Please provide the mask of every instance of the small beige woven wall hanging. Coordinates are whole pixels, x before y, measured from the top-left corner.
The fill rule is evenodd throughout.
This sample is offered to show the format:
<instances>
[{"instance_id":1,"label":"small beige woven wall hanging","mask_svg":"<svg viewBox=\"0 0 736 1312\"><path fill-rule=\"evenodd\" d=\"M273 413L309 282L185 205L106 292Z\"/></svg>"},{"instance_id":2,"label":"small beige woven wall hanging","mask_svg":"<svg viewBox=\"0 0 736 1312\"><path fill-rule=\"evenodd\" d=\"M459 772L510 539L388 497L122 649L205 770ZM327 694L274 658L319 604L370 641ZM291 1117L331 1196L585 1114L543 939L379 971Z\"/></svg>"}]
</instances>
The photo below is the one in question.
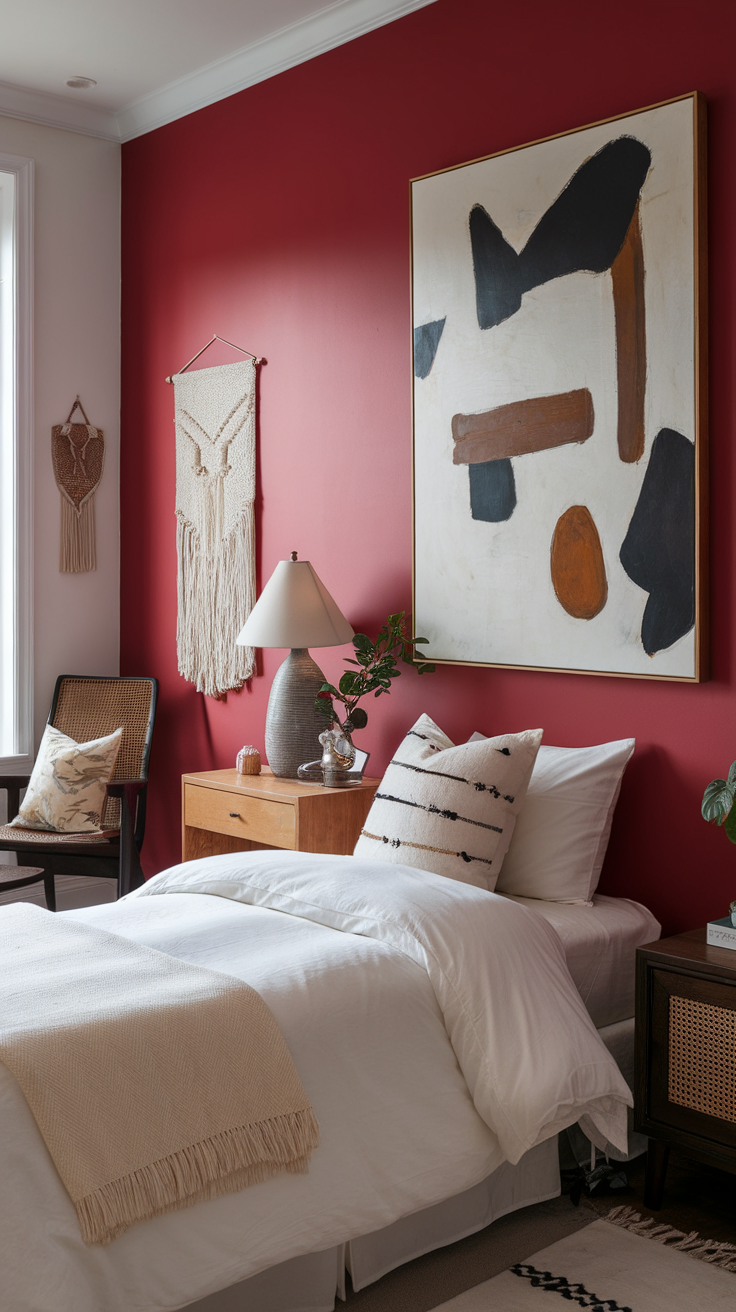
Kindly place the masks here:
<instances>
[{"instance_id":1,"label":"small beige woven wall hanging","mask_svg":"<svg viewBox=\"0 0 736 1312\"><path fill-rule=\"evenodd\" d=\"M65 423L52 427L52 459L55 479L61 495L60 571L78 573L96 570L96 549L94 496L101 480L104 463L104 432L90 424L78 395ZM72 416L77 408L82 412L85 423L71 423Z\"/></svg>"}]
</instances>

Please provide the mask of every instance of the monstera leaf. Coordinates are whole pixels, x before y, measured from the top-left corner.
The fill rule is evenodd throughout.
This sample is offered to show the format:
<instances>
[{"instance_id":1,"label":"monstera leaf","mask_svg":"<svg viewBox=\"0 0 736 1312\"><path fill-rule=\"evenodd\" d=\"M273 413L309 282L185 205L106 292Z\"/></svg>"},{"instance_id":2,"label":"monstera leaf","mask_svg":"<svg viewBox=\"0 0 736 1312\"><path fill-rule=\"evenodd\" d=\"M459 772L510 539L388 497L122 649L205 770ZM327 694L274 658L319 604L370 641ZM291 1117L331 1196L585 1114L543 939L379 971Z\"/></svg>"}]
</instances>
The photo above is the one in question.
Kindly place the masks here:
<instances>
[{"instance_id":1,"label":"monstera leaf","mask_svg":"<svg viewBox=\"0 0 736 1312\"><path fill-rule=\"evenodd\" d=\"M736 812L733 807L736 796L736 761L734 761L729 770L727 779L716 779L709 784L705 791L701 807L701 813L705 819L721 826L725 824L725 832L730 841L736 844Z\"/></svg>"}]
</instances>

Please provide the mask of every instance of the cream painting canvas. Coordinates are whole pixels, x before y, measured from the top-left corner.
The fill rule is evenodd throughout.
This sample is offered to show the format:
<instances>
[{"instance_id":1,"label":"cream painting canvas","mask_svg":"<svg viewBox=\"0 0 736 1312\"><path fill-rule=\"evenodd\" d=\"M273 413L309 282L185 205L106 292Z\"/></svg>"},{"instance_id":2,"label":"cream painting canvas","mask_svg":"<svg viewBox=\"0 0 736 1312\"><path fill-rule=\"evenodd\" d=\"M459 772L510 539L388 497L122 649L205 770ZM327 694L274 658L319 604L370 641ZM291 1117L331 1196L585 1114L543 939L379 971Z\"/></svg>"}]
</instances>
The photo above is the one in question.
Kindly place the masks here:
<instances>
[{"instance_id":1,"label":"cream painting canvas","mask_svg":"<svg viewBox=\"0 0 736 1312\"><path fill-rule=\"evenodd\" d=\"M704 607L705 525L699 512L704 474L704 334L700 302L704 269L703 216L703 105L698 96L689 97L416 180L412 185L412 258L414 353L414 626L429 639L426 659L696 680L705 674Z\"/></svg>"}]
</instances>

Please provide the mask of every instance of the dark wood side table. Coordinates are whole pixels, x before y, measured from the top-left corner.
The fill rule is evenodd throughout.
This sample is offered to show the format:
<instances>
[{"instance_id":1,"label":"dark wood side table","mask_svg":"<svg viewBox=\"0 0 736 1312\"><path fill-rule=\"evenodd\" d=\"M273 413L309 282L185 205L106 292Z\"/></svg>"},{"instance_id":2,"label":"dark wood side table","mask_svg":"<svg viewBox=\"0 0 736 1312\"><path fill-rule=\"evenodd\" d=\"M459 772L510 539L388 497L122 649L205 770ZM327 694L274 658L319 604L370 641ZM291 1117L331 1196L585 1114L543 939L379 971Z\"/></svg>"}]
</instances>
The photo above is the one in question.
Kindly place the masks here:
<instances>
[{"instance_id":1,"label":"dark wood side table","mask_svg":"<svg viewBox=\"0 0 736 1312\"><path fill-rule=\"evenodd\" d=\"M43 880L45 887L45 896L48 910L56 911L55 890L53 876L46 876L43 869L34 867L2 865L0 869L0 892L14 890Z\"/></svg>"},{"instance_id":2,"label":"dark wood side table","mask_svg":"<svg viewBox=\"0 0 736 1312\"><path fill-rule=\"evenodd\" d=\"M670 1146L680 1147L696 1160L736 1173L736 950L707 946L704 927L637 949L635 1116L636 1129L650 1136L644 1199L646 1206L655 1210L661 1207Z\"/></svg>"}]
</instances>

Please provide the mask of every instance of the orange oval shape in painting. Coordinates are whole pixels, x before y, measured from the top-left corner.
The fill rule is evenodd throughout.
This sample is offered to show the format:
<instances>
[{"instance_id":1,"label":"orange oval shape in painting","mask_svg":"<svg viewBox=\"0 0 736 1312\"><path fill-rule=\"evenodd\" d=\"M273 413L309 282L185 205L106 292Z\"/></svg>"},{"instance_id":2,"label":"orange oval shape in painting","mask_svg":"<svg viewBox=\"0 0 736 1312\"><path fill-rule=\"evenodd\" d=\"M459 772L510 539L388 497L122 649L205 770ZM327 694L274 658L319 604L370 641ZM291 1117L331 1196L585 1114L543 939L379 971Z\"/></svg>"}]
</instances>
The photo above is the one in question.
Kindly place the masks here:
<instances>
[{"instance_id":1,"label":"orange oval shape in painting","mask_svg":"<svg viewBox=\"0 0 736 1312\"><path fill-rule=\"evenodd\" d=\"M600 539L594 520L586 506L572 506L558 519L551 546L551 575L556 596L567 613L576 618L591 619L601 611L607 601L607 580Z\"/></svg>"}]
</instances>

